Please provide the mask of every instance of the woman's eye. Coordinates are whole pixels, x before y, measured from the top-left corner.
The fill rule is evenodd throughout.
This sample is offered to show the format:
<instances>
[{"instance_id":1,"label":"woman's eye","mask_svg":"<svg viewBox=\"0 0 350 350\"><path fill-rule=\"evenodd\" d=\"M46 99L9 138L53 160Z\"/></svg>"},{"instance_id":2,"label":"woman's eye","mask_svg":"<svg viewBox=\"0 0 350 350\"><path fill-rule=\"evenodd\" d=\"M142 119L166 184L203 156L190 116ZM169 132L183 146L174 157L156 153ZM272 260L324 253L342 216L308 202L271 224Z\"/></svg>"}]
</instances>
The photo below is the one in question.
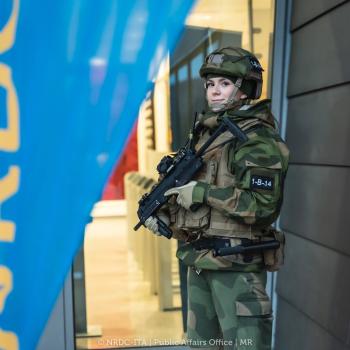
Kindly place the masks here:
<instances>
[{"instance_id":1,"label":"woman's eye","mask_svg":"<svg viewBox=\"0 0 350 350\"><path fill-rule=\"evenodd\" d=\"M227 86L231 85L231 83L227 81L223 81L222 84L223 86L227 87Z\"/></svg>"}]
</instances>

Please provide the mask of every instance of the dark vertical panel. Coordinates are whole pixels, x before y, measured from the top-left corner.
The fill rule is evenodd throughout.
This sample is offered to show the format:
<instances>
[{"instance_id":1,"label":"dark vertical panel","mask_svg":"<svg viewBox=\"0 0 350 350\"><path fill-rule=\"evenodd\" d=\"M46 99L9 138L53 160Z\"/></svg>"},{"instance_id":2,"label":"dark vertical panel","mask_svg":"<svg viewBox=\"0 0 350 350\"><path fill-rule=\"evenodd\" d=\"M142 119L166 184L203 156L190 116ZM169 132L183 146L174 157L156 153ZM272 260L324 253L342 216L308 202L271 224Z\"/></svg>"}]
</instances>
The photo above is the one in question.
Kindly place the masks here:
<instances>
[{"instance_id":1,"label":"dark vertical panel","mask_svg":"<svg viewBox=\"0 0 350 350\"><path fill-rule=\"evenodd\" d=\"M291 305L283 298L279 298L278 301L277 324L275 340L275 349L278 350L347 350L350 348L330 334L322 327L299 310L298 310Z\"/></svg>"},{"instance_id":2,"label":"dark vertical panel","mask_svg":"<svg viewBox=\"0 0 350 350\"><path fill-rule=\"evenodd\" d=\"M293 0L293 8L292 23L291 28L292 30L315 18L317 16L321 15L327 11L342 3L347 2L343 0L308 0L306 6L305 0Z\"/></svg>"},{"instance_id":3,"label":"dark vertical panel","mask_svg":"<svg viewBox=\"0 0 350 350\"><path fill-rule=\"evenodd\" d=\"M348 103L350 75L348 34L350 13L350 1L314 0L307 1L293 0L292 29L298 28L292 32L290 57L285 57L285 62L289 62L288 93L283 95L282 100L289 96L288 107L287 141L291 149L291 164L286 183L285 199L281 221L282 226L287 232L286 263L278 274L277 285L278 301L275 346L275 350L308 350L349 349L350 339L349 327L350 323L350 275L348 267L350 263L350 245L348 204L350 176L349 159L349 121Z\"/></svg>"},{"instance_id":4,"label":"dark vertical panel","mask_svg":"<svg viewBox=\"0 0 350 350\"><path fill-rule=\"evenodd\" d=\"M332 89L328 89L305 95L294 98L289 101L288 116L287 141L291 151L291 161L301 163L323 164L334 165L343 165L350 166L350 110L349 106L350 84L346 84Z\"/></svg>"},{"instance_id":5,"label":"dark vertical panel","mask_svg":"<svg viewBox=\"0 0 350 350\"><path fill-rule=\"evenodd\" d=\"M88 330L87 328L86 297L85 269L84 249L81 247L74 260L73 265L73 272L74 286L73 291L74 301L75 329L76 333L87 334Z\"/></svg>"},{"instance_id":6,"label":"dark vertical panel","mask_svg":"<svg viewBox=\"0 0 350 350\"><path fill-rule=\"evenodd\" d=\"M350 168L332 167L305 166L291 165L286 180L284 204L281 217L281 225L283 229L294 233L341 252L350 256L350 219L348 202L350 197Z\"/></svg>"},{"instance_id":7,"label":"dark vertical panel","mask_svg":"<svg viewBox=\"0 0 350 350\"><path fill-rule=\"evenodd\" d=\"M282 297L313 320L314 320L335 337L341 340L345 343L349 340L348 336L350 321L350 305L349 301L350 289L350 258L335 251L291 234L287 234L286 264L279 273L277 281L277 293Z\"/></svg>"},{"instance_id":8,"label":"dark vertical panel","mask_svg":"<svg viewBox=\"0 0 350 350\"><path fill-rule=\"evenodd\" d=\"M292 49L290 63L290 67L288 89L289 96L306 92L350 81L350 67L349 63L350 51L349 39L347 33L349 29L350 5L349 1L342 6L295 32L292 37Z\"/></svg>"}]
</instances>

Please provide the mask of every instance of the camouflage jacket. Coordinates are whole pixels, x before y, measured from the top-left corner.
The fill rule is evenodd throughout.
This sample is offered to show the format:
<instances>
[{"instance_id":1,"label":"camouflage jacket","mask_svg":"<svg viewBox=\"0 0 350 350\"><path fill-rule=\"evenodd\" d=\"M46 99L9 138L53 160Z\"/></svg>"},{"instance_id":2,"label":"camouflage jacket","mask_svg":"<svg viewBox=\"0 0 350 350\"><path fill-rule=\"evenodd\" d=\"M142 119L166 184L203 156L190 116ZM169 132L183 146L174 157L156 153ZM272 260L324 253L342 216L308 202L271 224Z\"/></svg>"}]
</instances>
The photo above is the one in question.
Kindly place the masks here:
<instances>
[{"instance_id":1,"label":"camouflage jacket","mask_svg":"<svg viewBox=\"0 0 350 350\"><path fill-rule=\"evenodd\" d=\"M254 105L239 109L226 111L223 116L227 116L245 131L249 140L243 143L235 140L210 152L204 157L205 165L202 170L195 178L198 182L194 192L195 201L204 204L195 212L190 212L181 207L173 210L171 219L175 233L181 234L188 239L195 237L199 232L206 237L217 236L223 236L231 239L233 244L240 238L248 238L253 239L264 234L279 215L283 197L283 183L288 167L289 151L276 130L274 120L270 110L270 105L267 99ZM213 257L211 250L198 251L194 249L190 242L178 249L177 255L185 264L207 269L225 269L245 271L253 271L261 269L261 255L249 263L243 263L242 256ZM201 146L220 122L220 115L209 112L201 117L200 122L203 128L197 138L197 147ZM227 132L216 140L213 146L218 145L233 137L231 133Z\"/></svg>"}]
</instances>

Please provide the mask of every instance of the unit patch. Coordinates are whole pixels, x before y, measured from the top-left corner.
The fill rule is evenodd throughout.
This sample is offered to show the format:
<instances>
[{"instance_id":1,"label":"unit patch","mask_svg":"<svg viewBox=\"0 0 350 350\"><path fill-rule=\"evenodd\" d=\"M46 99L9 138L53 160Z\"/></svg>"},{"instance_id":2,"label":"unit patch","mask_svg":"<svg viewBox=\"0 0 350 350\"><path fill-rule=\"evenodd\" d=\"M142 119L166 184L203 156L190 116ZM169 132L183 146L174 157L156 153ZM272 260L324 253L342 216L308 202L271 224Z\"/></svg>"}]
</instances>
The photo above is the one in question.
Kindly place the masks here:
<instances>
[{"instance_id":1,"label":"unit patch","mask_svg":"<svg viewBox=\"0 0 350 350\"><path fill-rule=\"evenodd\" d=\"M256 175L252 175L251 177L250 184L250 188L253 189L259 189L268 190L272 191L274 188L274 178L266 176Z\"/></svg>"}]
</instances>

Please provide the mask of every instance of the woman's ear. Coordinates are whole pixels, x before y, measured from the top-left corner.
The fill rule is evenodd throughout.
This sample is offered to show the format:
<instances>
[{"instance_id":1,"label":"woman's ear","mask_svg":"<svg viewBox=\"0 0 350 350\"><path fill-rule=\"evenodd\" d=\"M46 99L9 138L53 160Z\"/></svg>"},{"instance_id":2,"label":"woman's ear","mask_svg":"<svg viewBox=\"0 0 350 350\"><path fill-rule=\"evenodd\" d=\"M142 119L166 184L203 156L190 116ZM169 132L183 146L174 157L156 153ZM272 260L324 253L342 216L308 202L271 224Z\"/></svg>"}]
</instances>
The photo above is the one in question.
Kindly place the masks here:
<instances>
[{"instance_id":1,"label":"woman's ear","mask_svg":"<svg viewBox=\"0 0 350 350\"><path fill-rule=\"evenodd\" d=\"M246 94L242 94L240 97L241 100L247 99L248 96Z\"/></svg>"}]
</instances>

